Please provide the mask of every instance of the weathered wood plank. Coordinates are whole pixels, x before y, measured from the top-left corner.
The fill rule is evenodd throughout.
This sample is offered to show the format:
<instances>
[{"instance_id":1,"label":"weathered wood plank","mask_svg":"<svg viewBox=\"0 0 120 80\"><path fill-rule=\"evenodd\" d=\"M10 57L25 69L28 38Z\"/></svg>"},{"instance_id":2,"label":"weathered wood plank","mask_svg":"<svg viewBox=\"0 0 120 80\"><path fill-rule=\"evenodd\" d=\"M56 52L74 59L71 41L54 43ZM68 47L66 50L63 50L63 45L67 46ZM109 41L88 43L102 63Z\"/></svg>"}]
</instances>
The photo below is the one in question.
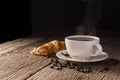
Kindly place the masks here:
<instances>
[{"instance_id":1,"label":"weathered wood plank","mask_svg":"<svg viewBox=\"0 0 120 80\"><path fill-rule=\"evenodd\" d=\"M12 80L16 80L14 79L18 80L22 80L30 76L35 73L48 64L49 64L49 59L46 59L46 57L40 57L32 55L23 55L21 57L21 52L20 55L18 55L17 54L13 56L10 56L7 60L2 63L3 62L0 62L1 64L0 71L1 75L0 73L0 79L7 80L7 79ZM26 52L24 53L26 54ZM29 53L28 51L27 53ZM19 56L19 58L17 57Z\"/></svg>"},{"instance_id":2,"label":"weathered wood plank","mask_svg":"<svg viewBox=\"0 0 120 80\"><path fill-rule=\"evenodd\" d=\"M54 70L54 69L49 68L49 66L40 71L40 72L37 73L31 77L26 80L43 80L44 79L44 80L75 80L81 78L81 77L83 74L79 74L79 72L76 72L77 71L71 70L72 69ZM76 75L78 75L76 76ZM47 70L47 71L46 71ZM76 78L75 78L76 77Z\"/></svg>"},{"instance_id":3,"label":"weathered wood plank","mask_svg":"<svg viewBox=\"0 0 120 80\"><path fill-rule=\"evenodd\" d=\"M30 38L23 40L17 40L17 43L13 43L15 42L4 44L6 45L13 45L10 48L5 49L7 50L0 51L0 80L22 80L30 76L36 72L43 68L50 63L50 61L47 57L32 55L34 54L30 54L30 51L33 50L34 47L39 44L39 45L46 41L47 41L47 39L41 38L37 37L39 38L31 38L30 40ZM14 45L11 44L16 44Z\"/></svg>"}]
</instances>

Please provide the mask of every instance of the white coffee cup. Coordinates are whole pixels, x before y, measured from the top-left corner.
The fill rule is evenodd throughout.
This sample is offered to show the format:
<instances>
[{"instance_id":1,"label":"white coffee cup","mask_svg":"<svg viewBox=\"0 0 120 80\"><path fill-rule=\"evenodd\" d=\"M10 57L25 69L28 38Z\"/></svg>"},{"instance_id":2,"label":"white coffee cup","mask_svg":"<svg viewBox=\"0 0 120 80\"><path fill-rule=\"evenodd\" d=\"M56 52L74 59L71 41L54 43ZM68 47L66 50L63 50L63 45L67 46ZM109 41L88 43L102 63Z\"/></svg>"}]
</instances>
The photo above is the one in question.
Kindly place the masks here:
<instances>
[{"instance_id":1,"label":"white coffee cup","mask_svg":"<svg viewBox=\"0 0 120 80\"><path fill-rule=\"evenodd\" d=\"M102 51L102 46L100 44L100 38L96 37L96 36L82 35L71 35L73 36L69 36L65 37L65 43L67 51L68 54L73 58L88 58L94 55L97 55L101 53Z\"/></svg>"}]
</instances>

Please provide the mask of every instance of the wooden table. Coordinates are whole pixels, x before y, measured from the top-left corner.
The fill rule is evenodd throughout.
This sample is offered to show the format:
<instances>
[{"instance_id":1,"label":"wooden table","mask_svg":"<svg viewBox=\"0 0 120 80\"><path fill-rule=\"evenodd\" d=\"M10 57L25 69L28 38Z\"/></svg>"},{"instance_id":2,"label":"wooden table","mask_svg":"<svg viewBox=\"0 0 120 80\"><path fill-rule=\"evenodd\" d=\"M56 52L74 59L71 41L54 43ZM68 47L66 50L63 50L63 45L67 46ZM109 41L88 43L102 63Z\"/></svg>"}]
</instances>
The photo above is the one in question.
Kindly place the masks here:
<instances>
[{"instance_id":1,"label":"wooden table","mask_svg":"<svg viewBox=\"0 0 120 80\"><path fill-rule=\"evenodd\" d=\"M64 68L60 70L51 69L50 67L51 63L50 58L43 56L39 56L31 54L30 53L31 50L35 47L49 41L55 39L62 40L65 38L58 35L53 37L50 35L46 37L32 36L30 36L25 38L15 39L17 40L10 41L0 44L0 80L120 80L120 63L117 63L119 64L109 66L110 70L109 71L101 72L100 71L104 66L103 62L99 62L91 63L86 64L86 66L91 66L92 68L92 72L90 73L84 73L74 70L75 69ZM108 53L110 58L116 59L120 61L120 37L102 37L101 39L101 43L103 47L104 51Z\"/></svg>"}]
</instances>

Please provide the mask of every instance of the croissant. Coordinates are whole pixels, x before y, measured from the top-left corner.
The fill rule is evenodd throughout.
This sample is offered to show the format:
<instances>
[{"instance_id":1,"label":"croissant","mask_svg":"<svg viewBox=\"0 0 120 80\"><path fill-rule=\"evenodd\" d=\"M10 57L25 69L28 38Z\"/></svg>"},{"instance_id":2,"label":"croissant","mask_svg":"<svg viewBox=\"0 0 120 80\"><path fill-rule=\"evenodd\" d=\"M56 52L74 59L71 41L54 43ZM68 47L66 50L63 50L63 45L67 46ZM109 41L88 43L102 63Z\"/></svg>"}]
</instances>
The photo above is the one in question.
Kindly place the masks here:
<instances>
[{"instance_id":1,"label":"croissant","mask_svg":"<svg viewBox=\"0 0 120 80\"><path fill-rule=\"evenodd\" d=\"M55 40L51 41L42 45L37 48L33 49L32 53L34 54L41 55L50 55L54 54L59 51L62 50L66 49L65 44L65 42L63 41L62 41Z\"/></svg>"}]
</instances>

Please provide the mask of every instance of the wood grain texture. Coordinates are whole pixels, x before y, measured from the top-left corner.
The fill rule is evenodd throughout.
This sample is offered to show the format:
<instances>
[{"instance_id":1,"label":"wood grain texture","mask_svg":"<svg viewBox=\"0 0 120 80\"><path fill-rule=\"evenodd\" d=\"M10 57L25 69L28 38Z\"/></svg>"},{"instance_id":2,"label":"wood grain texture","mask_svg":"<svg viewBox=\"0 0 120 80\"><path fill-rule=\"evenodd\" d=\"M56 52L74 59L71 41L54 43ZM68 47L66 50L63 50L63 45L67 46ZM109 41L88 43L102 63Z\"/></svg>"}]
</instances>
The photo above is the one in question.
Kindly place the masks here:
<instances>
[{"instance_id":1,"label":"wood grain texture","mask_svg":"<svg viewBox=\"0 0 120 80\"><path fill-rule=\"evenodd\" d=\"M16 40L11 42L4 43L0 46L4 49L0 51L0 80L21 80L26 78L30 76L36 72L38 71L45 66L50 63L49 59L45 58L47 57L32 55L34 54L30 54L30 51L33 50L34 47L39 44L39 45L42 44L42 40L44 40L44 38L36 38L30 37L32 38L25 38Z\"/></svg>"},{"instance_id":2,"label":"wood grain texture","mask_svg":"<svg viewBox=\"0 0 120 80\"><path fill-rule=\"evenodd\" d=\"M73 69L64 68L61 70L59 70L51 69L50 66L47 67L38 72L26 80L118 80L120 79L120 75L119 71L120 73L120 67L119 69L120 64L113 66L111 66L109 71L101 72L100 71L103 67L104 69L104 65L101 63L95 63L91 64L86 64L86 67L92 67L92 73L84 73L77 71Z\"/></svg>"},{"instance_id":3,"label":"wood grain texture","mask_svg":"<svg viewBox=\"0 0 120 80\"><path fill-rule=\"evenodd\" d=\"M101 61L102 62L88 63L84 65L87 67L92 67L92 73L84 73L76 71L73 69L63 68L65 69L59 70L51 69L50 66L51 65L50 58L49 58L42 56L38 56L31 54L30 53L30 52L34 47L42 44L53 39L60 39L60 37L58 38L51 38L50 36L48 40L48 38L40 37L26 37L28 38L24 38L18 39L0 44L0 80L120 80L120 64L109 66L110 68L110 70L105 72L100 72L100 69L104 68L105 66L103 62ZM120 53L119 55L120 49L120 38L118 37L108 38L110 37L104 37L106 38L101 38L101 43L103 47L103 50L108 53L110 57L116 59L120 60Z\"/></svg>"}]
</instances>

